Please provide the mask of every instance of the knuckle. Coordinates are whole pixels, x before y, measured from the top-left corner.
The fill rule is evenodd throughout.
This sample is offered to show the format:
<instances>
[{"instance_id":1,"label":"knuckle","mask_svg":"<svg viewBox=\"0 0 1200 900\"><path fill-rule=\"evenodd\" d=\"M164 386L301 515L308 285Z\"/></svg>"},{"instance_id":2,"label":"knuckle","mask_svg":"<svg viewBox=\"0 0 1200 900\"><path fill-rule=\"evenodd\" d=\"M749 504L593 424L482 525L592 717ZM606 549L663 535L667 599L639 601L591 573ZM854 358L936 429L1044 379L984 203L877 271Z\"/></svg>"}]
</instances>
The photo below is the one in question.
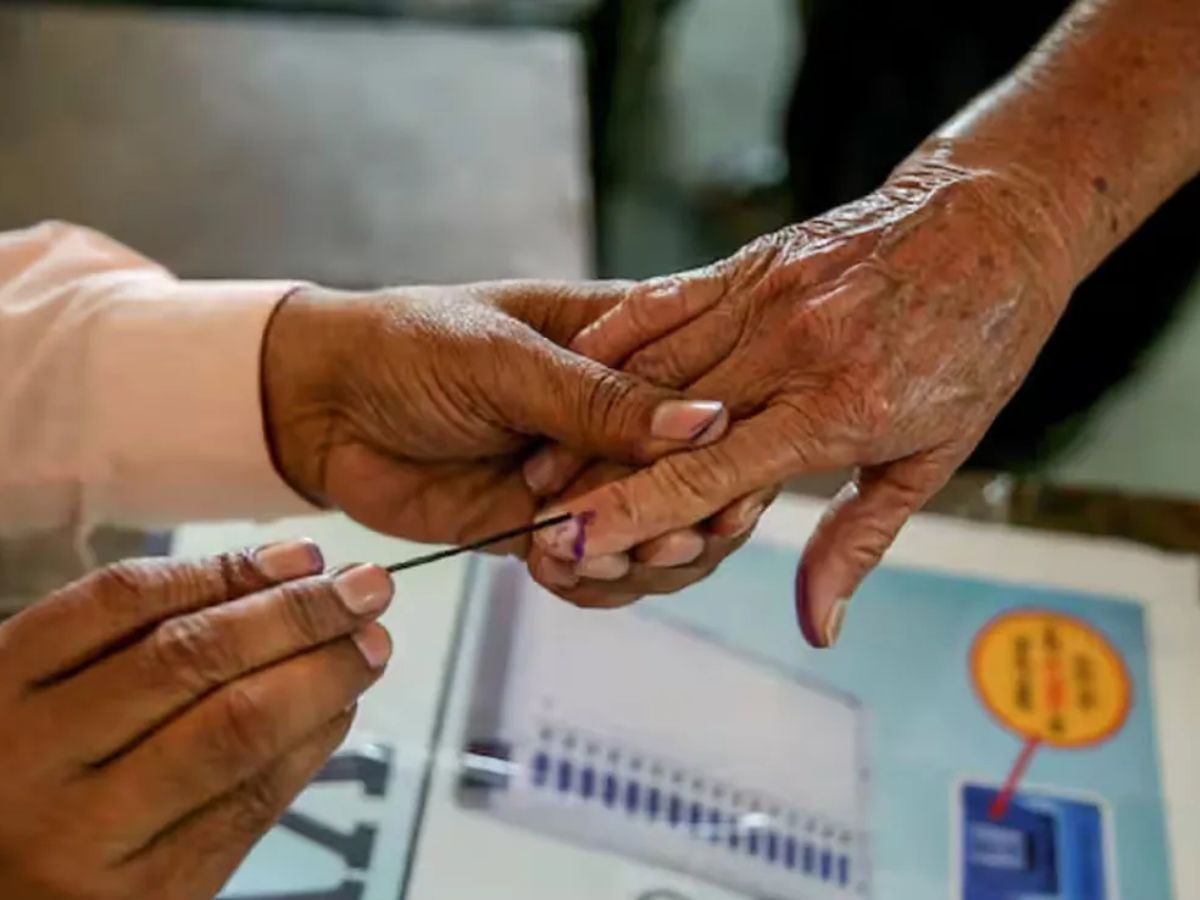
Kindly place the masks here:
<instances>
[{"instance_id":1,"label":"knuckle","mask_svg":"<svg viewBox=\"0 0 1200 900\"><path fill-rule=\"evenodd\" d=\"M669 458L660 468L659 474L661 483L668 496L678 503L686 504L690 508L699 508L714 505L715 493L724 493L725 484L738 481L738 470L733 460L726 460L718 453L710 449L709 453L682 454Z\"/></svg>"},{"instance_id":2,"label":"knuckle","mask_svg":"<svg viewBox=\"0 0 1200 900\"><path fill-rule=\"evenodd\" d=\"M322 643L345 628L353 621L340 602L336 601L331 583L326 578L305 584L280 587L282 601L281 608L286 625L300 645L310 646Z\"/></svg>"},{"instance_id":3,"label":"knuckle","mask_svg":"<svg viewBox=\"0 0 1200 900\"><path fill-rule=\"evenodd\" d=\"M668 387L678 387L681 380L680 374L682 369L677 355L657 346L652 346L638 351L630 358L624 370L659 386Z\"/></svg>"},{"instance_id":4,"label":"knuckle","mask_svg":"<svg viewBox=\"0 0 1200 900\"><path fill-rule=\"evenodd\" d=\"M55 596L73 596L77 600L84 601L99 615L115 623L138 620L142 608L151 607L171 608L169 566L164 560L144 559L132 559L109 565L92 573L74 584L60 590Z\"/></svg>"},{"instance_id":5,"label":"knuckle","mask_svg":"<svg viewBox=\"0 0 1200 900\"><path fill-rule=\"evenodd\" d=\"M657 328L657 320L663 313L663 305L678 297L678 281L668 278L649 285L620 307L620 314L625 316L630 330L636 335L653 334Z\"/></svg>"},{"instance_id":6,"label":"knuckle","mask_svg":"<svg viewBox=\"0 0 1200 900\"><path fill-rule=\"evenodd\" d=\"M611 372L607 372L589 382L581 407L593 422L601 423L610 431L614 425L618 431L628 424L633 411L628 401L633 391L633 383Z\"/></svg>"},{"instance_id":7,"label":"knuckle","mask_svg":"<svg viewBox=\"0 0 1200 900\"><path fill-rule=\"evenodd\" d=\"M212 594L224 598L231 598L249 590L265 586L267 582L260 573L250 550L245 549L238 551L221 554L208 558L200 568Z\"/></svg>"},{"instance_id":8,"label":"knuckle","mask_svg":"<svg viewBox=\"0 0 1200 900\"><path fill-rule=\"evenodd\" d=\"M620 480L612 483L605 488L608 496L608 502L615 514L616 520L627 524L632 531L640 531L641 513L640 508L629 480Z\"/></svg>"},{"instance_id":9,"label":"knuckle","mask_svg":"<svg viewBox=\"0 0 1200 900\"><path fill-rule=\"evenodd\" d=\"M167 609L214 602L229 598L248 582L242 574L254 569L247 553L223 555L200 561L157 559L140 559L126 560L107 566L84 581L87 591L103 597L102 601L121 608L140 603L154 602Z\"/></svg>"},{"instance_id":10,"label":"knuckle","mask_svg":"<svg viewBox=\"0 0 1200 900\"><path fill-rule=\"evenodd\" d=\"M847 390L847 400L855 410L855 416L859 421L867 434L875 436L886 436L891 432L895 418L895 405L887 391L880 385L876 383L856 392Z\"/></svg>"},{"instance_id":11,"label":"knuckle","mask_svg":"<svg viewBox=\"0 0 1200 900\"><path fill-rule=\"evenodd\" d=\"M883 508L893 516L899 514L904 515L909 510L913 510L923 503L925 497L929 490L929 485L915 473L897 473L893 472L888 475L886 483L887 491L884 497L887 505Z\"/></svg>"},{"instance_id":12,"label":"knuckle","mask_svg":"<svg viewBox=\"0 0 1200 900\"><path fill-rule=\"evenodd\" d=\"M818 342L819 318L815 310L811 305L800 303L795 306L786 316L783 320L783 332L789 346L801 349Z\"/></svg>"},{"instance_id":13,"label":"knuckle","mask_svg":"<svg viewBox=\"0 0 1200 900\"><path fill-rule=\"evenodd\" d=\"M169 620L156 627L146 642L147 651L151 667L184 686L195 694L203 693L226 681L241 670L235 644L223 635L221 629L214 624L212 616L203 611Z\"/></svg>"},{"instance_id":14,"label":"knuckle","mask_svg":"<svg viewBox=\"0 0 1200 900\"><path fill-rule=\"evenodd\" d=\"M232 824L235 831L243 835L256 836L264 831L273 823L279 812L286 804L288 798L284 794L277 779L272 772L263 772L247 780L239 792L232 817Z\"/></svg>"},{"instance_id":15,"label":"knuckle","mask_svg":"<svg viewBox=\"0 0 1200 900\"><path fill-rule=\"evenodd\" d=\"M163 570L165 566L161 560L131 559L108 565L85 579L85 585L89 592L98 595L104 602L122 606L138 602L145 596L161 588L165 580Z\"/></svg>"},{"instance_id":16,"label":"knuckle","mask_svg":"<svg viewBox=\"0 0 1200 900\"><path fill-rule=\"evenodd\" d=\"M872 517L864 518L859 522L855 539L849 550L852 562L857 567L864 570L873 567L895 539L896 529L889 524Z\"/></svg>"},{"instance_id":17,"label":"knuckle","mask_svg":"<svg viewBox=\"0 0 1200 900\"><path fill-rule=\"evenodd\" d=\"M819 428L818 420L822 411L828 412L826 423L840 423L842 418L840 412L829 408L827 403L818 408L813 404L805 402L806 397L786 395L776 401L779 412L779 442L785 447L788 460L794 466L805 465L818 443Z\"/></svg>"},{"instance_id":18,"label":"knuckle","mask_svg":"<svg viewBox=\"0 0 1200 900\"><path fill-rule=\"evenodd\" d=\"M274 743L270 717L264 704L253 691L241 684L235 683L228 686L222 693L218 707L218 725L212 731L213 755L216 763L238 768L271 758Z\"/></svg>"},{"instance_id":19,"label":"knuckle","mask_svg":"<svg viewBox=\"0 0 1200 900\"><path fill-rule=\"evenodd\" d=\"M744 331L748 323L749 309L746 304L721 304L708 311L705 316L705 325L710 334L725 336L728 340L734 338Z\"/></svg>"}]
</instances>

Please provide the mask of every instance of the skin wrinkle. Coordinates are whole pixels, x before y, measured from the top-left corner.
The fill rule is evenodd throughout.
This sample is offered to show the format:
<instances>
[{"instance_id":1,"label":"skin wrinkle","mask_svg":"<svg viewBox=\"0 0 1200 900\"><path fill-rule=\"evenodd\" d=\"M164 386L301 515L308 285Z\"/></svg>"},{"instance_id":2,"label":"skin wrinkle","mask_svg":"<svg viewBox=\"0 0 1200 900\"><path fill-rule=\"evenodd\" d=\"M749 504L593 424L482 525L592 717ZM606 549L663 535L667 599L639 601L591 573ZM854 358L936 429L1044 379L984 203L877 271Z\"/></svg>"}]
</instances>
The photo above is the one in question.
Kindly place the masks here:
<instances>
[{"instance_id":1,"label":"skin wrinkle","mask_svg":"<svg viewBox=\"0 0 1200 900\"><path fill-rule=\"evenodd\" d=\"M719 266L727 291L686 327L692 337L735 320L744 323L730 352L723 334L706 366L669 330L646 342L637 358L687 361L736 413L768 403L765 414L734 426L742 481L694 475L714 496L677 483L682 466L673 459L577 499L599 513L591 544L596 553L617 552L651 538L650 522L678 529L701 520L731 492L761 487L753 477L797 475L832 460L876 465L862 474L873 487L845 507L847 519L831 518L809 546L799 587L806 634L821 635L832 603L849 595L902 524L964 460L1020 383L1064 310L1074 286L1168 194L1200 169L1200 5L1194 0L1090 0L1078 3L1012 75L969 105L906 158L880 188L863 198L753 242ZM636 523L622 513L632 503L662 512ZM706 289L685 274L680 291ZM621 306L608 319L620 323Z\"/></svg>"},{"instance_id":2,"label":"skin wrinkle","mask_svg":"<svg viewBox=\"0 0 1200 900\"><path fill-rule=\"evenodd\" d=\"M366 294L303 288L283 304L264 337L264 382L266 429L283 477L304 494L322 497L368 527L417 540L462 542L533 520L541 504L523 480L522 466L539 441L551 436L610 458L651 459L688 441L650 433L665 402L683 403L679 393L657 389L568 351L550 335L565 343L611 308L629 285L557 285L549 281L435 288L414 288ZM524 553L528 542L498 549ZM329 395L339 399L331 408L324 401Z\"/></svg>"},{"instance_id":3,"label":"skin wrinkle","mask_svg":"<svg viewBox=\"0 0 1200 900\"><path fill-rule=\"evenodd\" d=\"M983 97L942 131L947 137L962 138L959 159L975 161L987 157L1038 169L1065 205L1073 210L1075 254L1080 263L1077 279L1088 273L1118 238L1129 232L1164 198L1200 168L1200 93L1195 88L1200 69L1197 7L1192 0L1113 0L1076 5L1058 30L1014 77ZM1111 190L1098 197L1084 174L1103 174ZM1055 108L1072 112L1058 119L1050 112ZM1111 209L1117 209L1117 229L1114 233Z\"/></svg>"},{"instance_id":4,"label":"skin wrinkle","mask_svg":"<svg viewBox=\"0 0 1200 900\"><path fill-rule=\"evenodd\" d=\"M982 432L978 417L997 410L1018 377L998 374L997 368L1020 368L1033 353L1013 354L983 345L1021 311L1039 320L1048 335L1051 303L1021 303L1027 283L1041 279L1020 249L999 255L994 248L985 267L980 253L961 253L962 235L975 234L978 247L1012 247L1008 224L987 218L991 206L963 186L964 173L958 167L938 166L932 172L908 170L874 196L834 211L798 230L790 229L751 245L731 261L730 284L737 288L701 318L730 320L729 309L745 311L745 326L729 359L743 361L740 366L720 366L725 378L724 397L755 398L770 381L770 405L787 410L787 427L775 435L762 434L762 452L777 455L776 465L803 471L811 462L845 449L845 456L879 463L953 446L947 457L962 458ZM706 499L679 478L677 464L659 488L682 506L700 506ZM945 336L960 335L964 322L974 335L966 345ZM941 470L930 466L930 482L944 480ZM631 508L630 496L622 489L620 507ZM987 299L988 291L1003 298L996 306ZM661 344L668 349L676 339L669 335ZM944 347L944 353L928 354L929 347Z\"/></svg>"}]
</instances>

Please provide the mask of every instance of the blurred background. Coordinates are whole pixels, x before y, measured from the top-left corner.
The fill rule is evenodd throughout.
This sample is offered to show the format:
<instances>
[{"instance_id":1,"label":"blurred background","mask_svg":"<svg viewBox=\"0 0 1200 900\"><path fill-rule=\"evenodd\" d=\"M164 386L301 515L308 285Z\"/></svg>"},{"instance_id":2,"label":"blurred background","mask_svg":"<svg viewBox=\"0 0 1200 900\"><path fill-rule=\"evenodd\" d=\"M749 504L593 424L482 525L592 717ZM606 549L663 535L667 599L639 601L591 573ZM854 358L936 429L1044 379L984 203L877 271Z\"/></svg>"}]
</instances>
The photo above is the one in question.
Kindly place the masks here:
<instances>
[{"instance_id":1,"label":"blurred background","mask_svg":"<svg viewBox=\"0 0 1200 900\"><path fill-rule=\"evenodd\" d=\"M1019 0L1003 11L936 0L915 4L835 0L211 0L93 3L6 3L0 11L0 227L15 227L53 216L97 226L188 276L299 276L345 286L516 276L649 276L709 262L758 235L866 193L933 127L1015 63L1067 4ZM1057 482L1200 497L1200 284L1200 185L1192 183L1084 286L1034 374L980 449L973 465L1042 476Z\"/></svg>"}]
</instances>

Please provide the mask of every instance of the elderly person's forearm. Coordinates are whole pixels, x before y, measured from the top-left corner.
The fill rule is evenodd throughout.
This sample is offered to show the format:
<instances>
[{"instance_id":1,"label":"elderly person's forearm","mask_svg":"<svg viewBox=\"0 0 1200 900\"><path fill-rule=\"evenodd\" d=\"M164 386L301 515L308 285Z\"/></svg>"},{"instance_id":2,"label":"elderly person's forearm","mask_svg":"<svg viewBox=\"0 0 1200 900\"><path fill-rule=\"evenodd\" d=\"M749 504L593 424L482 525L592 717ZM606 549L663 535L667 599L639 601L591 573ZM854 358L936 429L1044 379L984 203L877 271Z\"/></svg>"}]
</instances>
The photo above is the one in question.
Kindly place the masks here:
<instances>
[{"instance_id":1,"label":"elderly person's forearm","mask_svg":"<svg viewBox=\"0 0 1200 900\"><path fill-rule=\"evenodd\" d=\"M1163 200L1200 168L1200 4L1193 0L1088 0L1080 2L1012 74L923 143L876 191L819 216L762 237L711 267L636 286L619 307L576 337L572 347L662 384L697 391L725 402L736 420L727 438L714 446L675 455L603 487L565 451L551 451L527 466L546 496L563 490L561 508L594 512L585 559L572 572L583 578L600 557L612 571L622 553L636 560L644 547L705 522L729 504L803 473L851 468L853 475L808 543L795 585L798 622L810 643L827 647L837 639L849 598L904 525L966 459L1025 378L1080 281ZM539 534L531 571L550 586L541 557L569 564L573 523Z\"/></svg>"},{"instance_id":2,"label":"elderly person's forearm","mask_svg":"<svg viewBox=\"0 0 1200 900\"><path fill-rule=\"evenodd\" d=\"M969 167L984 167L1036 184L1037 194L1067 249L1075 280L1081 280L1182 184L1200 172L1200 4L1193 0L1080 0L1012 74L976 100L942 128L908 160L909 165L934 158Z\"/></svg>"}]
</instances>

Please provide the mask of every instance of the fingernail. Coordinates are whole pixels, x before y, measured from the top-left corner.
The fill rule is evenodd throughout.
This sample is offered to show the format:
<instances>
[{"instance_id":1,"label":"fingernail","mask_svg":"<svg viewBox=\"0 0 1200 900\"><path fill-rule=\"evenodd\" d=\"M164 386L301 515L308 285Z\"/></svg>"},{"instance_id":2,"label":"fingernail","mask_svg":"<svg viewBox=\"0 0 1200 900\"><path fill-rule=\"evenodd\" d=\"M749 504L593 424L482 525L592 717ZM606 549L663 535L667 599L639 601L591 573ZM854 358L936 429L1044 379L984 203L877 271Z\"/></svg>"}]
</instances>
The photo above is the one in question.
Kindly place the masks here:
<instances>
[{"instance_id":1,"label":"fingernail","mask_svg":"<svg viewBox=\"0 0 1200 900\"><path fill-rule=\"evenodd\" d=\"M531 492L536 496L542 496L548 492L555 473L554 458L545 452L538 452L524 463L522 470L524 481Z\"/></svg>"},{"instance_id":2,"label":"fingernail","mask_svg":"<svg viewBox=\"0 0 1200 900\"><path fill-rule=\"evenodd\" d=\"M699 444L708 437L709 430L725 419L725 408L722 403L713 401L695 401L673 400L660 404L654 413L651 425L651 433L654 438Z\"/></svg>"},{"instance_id":3,"label":"fingernail","mask_svg":"<svg viewBox=\"0 0 1200 900\"><path fill-rule=\"evenodd\" d=\"M551 557L543 557L538 566L537 575L544 584L550 587L565 590L573 589L578 586L578 577L570 566Z\"/></svg>"},{"instance_id":4,"label":"fingernail","mask_svg":"<svg viewBox=\"0 0 1200 900\"><path fill-rule=\"evenodd\" d=\"M795 580L795 611L799 627L804 638L811 646L818 649L824 646L821 636L813 620L812 611L808 602L807 589L807 574L804 565L800 564L797 569Z\"/></svg>"},{"instance_id":5,"label":"fingernail","mask_svg":"<svg viewBox=\"0 0 1200 900\"><path fill-rule=\"evenodd\" d=\"M626 553L614 553L597 556L583 560L575 568L576 575L586 578L602 581L616 581L628 574L630 567L630 559Z\"/></svg>"},{"instance_id":6,"label":"fingernail","mask_svg":"<svg viewBox=\"0 0 1200 900\"><path fill-rule=\"evenodd\" d=\"M317 545L308 538L297 541L274 543L258 548L253 555L254 561L262 575L273 581L280 582L318 573L324 569L324 559Z\"/></svg>"},{"instance_id":7,"label":"fingernail","mask_svg":"<svg viewBox=\"0 0 1200 900\"><path fill-rule=\"evenodd\" d=\"M755 527L765 510L765 503L758 501L754 501L737 514L737 524L732 536L737 537L745 534Z\"/></svg>"},{"instance_id":8,"label":"fingernail","mask_svg":"<svg viewBox=\"0 0 1200 900\"><path fill-rule=\"evenodd\" d=\"M838 640L849 603L848 599L844 598L835 602L827 615L825 625L825 647L832 647Z\"/></svg>"},{"instance_id":9,"label":"fingernail","mask_svg":"<svg viewBox=\"0 0 1200 900\"><path fill-rule=\"evenodd\" d=\"M585 527L591 520L593 513L581 513L558 525L550 527L536 533L535 540L550 555L565 561L579 562L582 558L586 549L586 536ZM538 521L562 515L564 511L560 509L548 511L538 517Z\"/></svg>"},{"instance_id":10,"label":"fingernail","mask_svg":"<svg viewBox=\"0 0 1200 900\"><path fill-rule=\"evenodd\" d=\"M705 538L693 529L672 534L661 540L659 545L644 561L645 565L652 568L672 568L687 565L695 561L705 550Z\"/></svg>"},{"instance_id":11,"label":"fingernail","mask_svg":"<svg viewBox=\"0 0 1200 900\"><path fill-rule=\"evenodd\" d=\"M392 648L391 642L386 630L376 625L364 629L354 634L352 639L356 645L370 668L375 669L383 667L391 656Z\"/></svg>"},{"instance_id":12,"label":"fingernail","mask_svg":"<svg viewBox=\"0 0 1200 900\"><path fill-rule=\"evenodd\" d=\"M387 572L378 566L368 565L358 565L343 570L335 575L333 581L334 590L346 608L355 615L363 615L380 611L387 605L393 594L394 587L391 579Z\"/></svg>"}]
</instances>

